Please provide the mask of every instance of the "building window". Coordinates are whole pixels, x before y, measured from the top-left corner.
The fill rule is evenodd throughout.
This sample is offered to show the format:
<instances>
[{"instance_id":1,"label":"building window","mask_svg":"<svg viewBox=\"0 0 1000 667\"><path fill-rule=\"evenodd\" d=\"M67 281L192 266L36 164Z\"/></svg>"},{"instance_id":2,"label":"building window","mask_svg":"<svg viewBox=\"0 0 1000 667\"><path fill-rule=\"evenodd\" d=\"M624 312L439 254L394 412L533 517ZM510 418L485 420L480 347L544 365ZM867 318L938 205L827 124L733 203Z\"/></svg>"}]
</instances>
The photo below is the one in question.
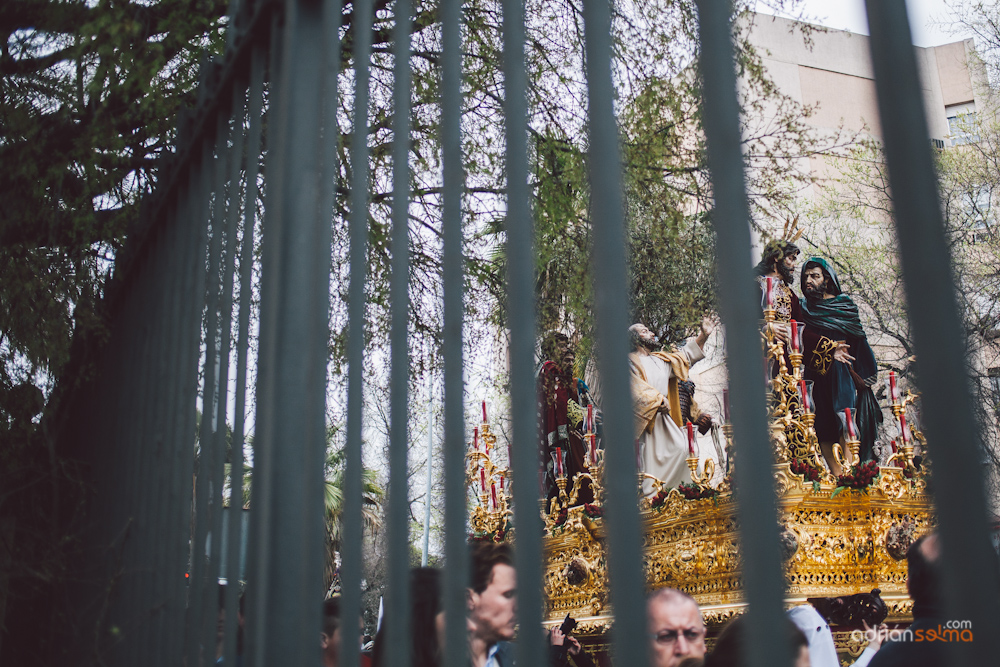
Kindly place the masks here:
<instances>
[{"instance_id":1,"label":"building window","mask_svg":"<svg viewBox=\"0 0 1000 667\"><path fill-rule=\"evenodd\" d=\"M979 141L976 110L973 102L947 106L945 111L949 126L950 137L952 146L958 146Z\"/></svg>"}]
</instances>

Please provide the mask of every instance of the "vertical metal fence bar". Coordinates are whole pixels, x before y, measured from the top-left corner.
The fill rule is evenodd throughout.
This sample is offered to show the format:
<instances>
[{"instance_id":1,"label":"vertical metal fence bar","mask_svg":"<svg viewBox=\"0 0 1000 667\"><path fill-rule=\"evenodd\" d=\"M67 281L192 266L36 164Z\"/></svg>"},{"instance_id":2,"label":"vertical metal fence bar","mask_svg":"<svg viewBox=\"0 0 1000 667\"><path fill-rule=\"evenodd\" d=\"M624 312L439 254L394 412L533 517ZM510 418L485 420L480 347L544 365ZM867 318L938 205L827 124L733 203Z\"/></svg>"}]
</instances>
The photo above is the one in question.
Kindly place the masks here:
<instances>
[{"instance_id":1,"label":"vertical metal fence bar","mask_svg":"<svg viewBox=\"0 0 1000 667\"><path fill-rule=\"evenodd\" d=\"M229 581L226 593L226 636L223 659L226 666L235 664L237 652L238 588L242 539L244 446L248 349L250 344L249 335L256 214L257 184L260 155L265 55L263 47L254 47L250 69L249 98L249 126L246 149L243 231L240 258L240 301L239 310L231 474L230 518L228 536L229 549L226 570Z\"/></svg>"},{"instance_id":2,"label":"vertical metal fence bar","mask_svg":"<svg viewBox=\"0 0 1000 667\"><path fill-rule=\"evenodd\" d=\"M923 416L932 455L935 504L939 517L950 619L972 621L976 641L951 643L953 664L991 664L1000 650L1000 640L994 630L1000 627L1000 591L996 555L989 544L987 506L977 450L983 442L974 412L967 369L965 337L954 293L955 285L929 141L921 87L912 43L905 2L896 0L866 3L871 35L870 43L885 145L896 228L910 320L919 363L918 380L925 398Z\"/></svg>"},{"instance_id":3,"label":"vertical metal fence bar","mask_svg":"<svg viewBox=\"0 0 1000 667\"><path fill-rule=\"evenodd\" d=\"M516 553L519 622L521 630L517 648L517 662L526 665L533 664L545 651L540 630L542 617L542 565L541 524L538 509L537 471L539 464L537 449L537 413L534 375L535 317L534 277L535 265L531 195L528 186L527 124L524 5L523 0L506 0L502 3L504 95L507 195L506 200L507 316L510 327L511 404L513 455L512 472L515 524L518 528L518 543Z\"/></svg>"},{"instance_id":4,"label":"vertical metal fence bar","mask_svg":"<svg viewBox=\"0 0 1000 667\"><path fill-rule=\"evenodd\" d=\"M703 118L714 199L712 218L716 232L718 281L726 287L719 292L720 312L727 331L727 357L732 400L732 418L739 455L735 473L740 496L739 509L743 584L748 605L746 656L751 667L790 663L775 653L775 647L787 646L781 622L784 585L778 542L777 516L772 475L773 457L767 435L764 389L761 382L763 363L759 337L759 297L749 276L750 259L749 210L745 192L734 55L731 33L732 6L728 0L699 0L700 62L703 85Z\"/></svg>"},{"instance_id":5,"label":"vertical metal fence bar","mask_svg":"<svg viewBox=\"0 0 1000 667\"><path fill-rule=\"evenodd\" d=\"M139 625L132 641L134 658L130 664L147 661L156 627L155 613L157 608L155 593L162 572L154 567L161 528L157 521L163 465L162 450L155 442L157 414L164 401L163 391L164 383L159 373L159 365L166 352L167 341L165 334L169 296L165 288L169 278L170 248L174 230L160 225L150 249L151 256L145 267L150 277L148 283L149 293L144 299L150 303L143 308L148 319L144 325L145 351L140 377L143 384L141 402L141 424L137 430L138 438L133 444L143 461L142 483L136 505L137 523L141 530L137 561L138 570L136 615Z\"/></svg>"},{"instance_id":6,"label":"vertical metal fence bar","mask_svg":"<svg viewBox=\"0 0 1000 667\"><path fill-rule=\"evenodd\" d=\"M210 199L215 168L212 139L206 138L201 141L201 165L191 220L197 231L196 246L194 250L192 272L196 277L191 307L198 322L198 337L189 353L193 355L196 370L200 354L202 330L202 313L209 274L205 267L208 256L208 220L210 213ZM197 515L205 496L199 494L198 481L195 477L185 517L190 525L191 540L188 544L188 581L187 614L185 622L185 662L189 665L199 665L202 587L200 581L203 570L203 533L200 542ZM194 474L196 463L194 448L192 441L190 474ZM191 395L192 402L197 398L199 384L197 372L195 372L195 393ZM194 421L188 417L186 421L192 435L196 434Z\"/></svg>"},{"instance_id":7,"label":"vertical metal fence bar","mask_svg":"<svg viewBox=\"0 0 1000 667\"><path fill-rule=\"evenodd\" d=\"M464 280L462 226L462 192L465 184L462 164L461 127L462 104L461 0L441 0L442 40L441 133L443 173L442 214L442 242L443 324L442 343L444 395L444 413L445 559L447 565L443 579L443 607L447 623L444 667L466 667L467 649L465 590L469 576L468 551L465 543L466 521L464 392L463 379L463 338Z\"/></svg>"},{"instance_id":8,"label":"vertical metal fence bar","mask_svg":"<svg viewBox=\"0 0 1000 667\"><path fill-rule=\"evenodd\" d=\"M175 462L171 483L172 491L171 524L177 534L170 548L171 569L178 578L174 592L177 615L168 630L166 640L177 659L188 655L188 635L194 633L191 624L193 614L190 606L191 526L193 496L192 473L194 468L195 408L198 386L198 368L201 326L201 312L205 275L203 270L206 244L206 231L199 214L205 209L204 182L209 163L208 149L206 141L199 157L192 165L181 212L184 230L183 305L179 326L182 332L177 384L177 398L171 413L172 421L176 426L173 437Z\"/></svg>"},{"instance_id":9,"label":"vertical metal fence bar","mask_svg":"<svg viewBox=\"0 0 1000 667\"><path fill-rule=\"evenodd\" d=\"M214 169L212 190L213 198L209 221L212 236L210 240L205 322L204 330L205 360L203 370L202 418L199 441L200 448L197 466L197 503L195 511L195 526L194 561L198 565L192 567L192 584L198 588L200 607L197 624L200 647L196 665L205 664L214 642L217 619L217 581L213 581L211 563L207 550L216 548L217 535L212 534L213 495L212 474L216 457L214 433L221 426L215 422L217 400L221 400L218 374L221 361L219 357L219 314L221 295L221 272L224 235L225 189L227 174L227 144L228 130L227 115L221 110L217 110L214 140Z\"/></svg>"},{"instance_id":10,"label":"vertical metal fence bar","mask_svg":"<svg viewBox=\"0 0 1000 667\"><path fill-rule=\"evenodd\" d=\"M164 656L171 655L167 640L170 615L178 611L170 605L173 580L182 576L171 568L170 545L178 536L172 529L170 520L173 504L179 501L174 494L173 479L178 462L174 451L177 441L173 418L181 373L181 344L183 333L181 314L183 308L184 258L184 228L181 216L187 194L179 187L165 213L170 234L170 252L166 273L169 282L165 286L165 297L167 304L163 326L166 338L157 373L163 389L163 402L158 406L152 444L161 451L161 484L156 501L156 523L157 527L156 554L152 565L157 576L154 598L158 604L157 613L154 617L154 637L149 646L151 655Z\"/></svg>"},{"instance_id":11,"label":"vertical metal fence bar","mask_svg":"<svg viewBox=\"0 0 1000 667\"><path fill-rule=\"evenodd\" d=\"M343 525L343 543L341 577L342 585L341 616L346 619L358 618L360 611L361 549L362 534L361 505L363 391L363 370L365 339L365 285L367 273L367 260L369 164L368 140L369 64L371 48L372 4L363 0L354 6L353 27L353 53L355 84L352 133L350 152L351 184L349 230L350 248L349 252L350 282L348 296L348 382ZM359 663L359 648L356 642L346 642L342 644L341 661L344 667L356 667Z\"/></svg>"},{"instance_id":12,"label":"vertical metal fence bar","mask_svg":"<svg viewBox=\"0 0 1000 667\"><path fill-rule=\"evenodd\" d=\"M261 361L268 366L258 398L258 438L269 452L264 462L268 488L264 498L254 500L255 513L267 504L265 519L254 524L263 535L255 547L266 549L254 580L257 627L252 662L257 665L309 664L318 660L323 559L323 461L329 301L329 250L322 254L317 248L330 248L330 226L320 215L321 187L321 151L316 142L322 119L324 44L322 3L311 0L300 0L286 3L280 75L272 119L277 136L270 149L275 155L276 185L269 193L265 230L270 247L264 259L260 345Z\"/></svg>"},{"instance_id":13,"label":"vertical metal fence bar","mask_svg":"<svg viewBox=\"0 0 1000 667\"><path fill-rule=\"evenodd\" d=\"M226 252L223 282L220 329L221 341L219 383L219 394L216 422L219 426L216 430L214 444L216 458L212 472L213 495L211 500L213 509L212 524L212 558L210 562L210 579L220 579L222 568L223 520L223 488L225 481L225 472L229 377L231 361L232 318L235 263L238 246L237 239L241 193L240 178L244 145L244 122L246 107L246 95L245 80L237 79L232 83L230 120L232 124L230 131L231 145L228 149L229 176L226 191ZM230 619L236 616L234 608L226 605L227 599L221 601L225 613L225 628L228 628ZM233 522L233 504L231 495L229 518ZM223 647L229 638L223 633ZM228 546L231 553L234 547L231 541ZM232 571L226 570L227 577L232 577ZM242 508L242 501L237 499L237 506ZM239 584L234 580L231 585L235 587ZM230 590L228 579L226 593Z\"/></svg>"},{"instance_id":14,"label":"vertical metal fence bar","mask_svg":"<svg viewBox=\"0 0 1000 667\"><path fill-rule=\"evenodd\" d=\"M399 667L409 667L412 642L409 630L409 572L408 435L409 362L408 335L409 311L409 241L408 226L410 195L409 147L410 111L410 52L411 0L395 0L393 107L393 185L391 259L391 320L390 341L391 379L389 479L387 516L388 566L386 593L386 629L387 663Z\"/></svg>"},{"instance_id":15,"label":"vertical metal fence bar","mask_svg":"<svg viewBox=\"0 0 1000 667\"><path fill-rule=\"evenodd\" d=\"M228 370L228 331L225 326L227 302L231 313L231 284L228 299L226 291L226 270L232 250L228 232L227 205L230 165L235 156L229 144L235 133L229 125L229 114L221 110L220 114L225 120L226 131L217 138L217 157L224 176L217 186L213 220L213 233L221 234L218 276L212 275L213 284L219 280L219 291L217 297L215 337L217 346L215 360L215 396L211 414L203 412L203 420L210 417L212 425L211 441L202 444L202 451L209 449L210 453L199 468L199 476L204 475L208 478L207 495L203 519L206 525L205 588L203 600L203 654L208 664L214 661L218 630L219 598L218 591L221 515L221 484L225 453L225 441Z\"/></svg>"},{"instance_id":16,"label":"vertical metal fence bar","mask_svg":"<svg viewBox=\"0 0 1000 667\"><path fill-rule=\"evenodd\" d=\"M123 539L120 578L111 603L116 612L112 617L123 632L124 640L110 652L111 664L125 664L138 658L144 623L140 616L129 612L143 607L144 586L140 584L145 569L143 559L146 533L144 492L149 486L148 456L144 456L144 428L149 395L148 368L151 354L152 312L155 308L155 298L151 288L151 275L157 263L155 253L158 240L154 238L147 250L149 255L133 280L126 306L127 315L123 332L127 341L128 361L125 365L127 375L119 386L118 391L126 394L126 411L113 416L114 430L120 434L128 466L125 501L127 529Z\"/></svg>"},{"instance_id":17,"label":"vertical metal fence bar","mask_svg":"<svg viewBox=\"0 0 1000 667\"><path fill-rule=\"evenodd\" d=\"M208 268L196 267L196 271L206 271L206 293L201 296L205 304L204 322L202 327L205 358L202 368L202 408L198 439L199 445L196 462L194 510L192 516L194 524L191 552L191 567L189 607L192 615L189 625L190 638L188 660L191 665L201 665L204 643L207 638L205 612L209 607L211 596L206 601L207 579L205 552L208 529L206 518L207 509L211 448L216 379L215 374L216 345L215 340L217 313L219 258L221 251L221 237L216 210L220 186L225 174L221 158L217 153L218 137L224 135L223 119L220 114L217 120L215 136L209 142L211 170L205 174L209 179L205 193L207 198L203 224L211 231L208 252Z\"/></svg>"},{"instance_id":18,"label":"vertical metal fence bar","mask_svg":"<svg viewBox=\"0 0 1000 667\"><path fill-rule=\"evenodd\" d=\"M277 323L276 311L278 304L277 281L270 278L269 266L276 262L277 241L271 241L275 234L274 213L270 211L269 202L280 200L283 177L280 163L283 153L271 148L284 143L283 133L288 127L277 120L279 105L276 97L280 89L284 64L284 13L275 12L270 25L270 49L267 68L268 124L272 130L266 140L267 149L260 168L267 176L262 182L264 203L260 242L261 246L260 304L259 309L257 374L255 392L255 438L253 448L252 508L249 519L247 566L245 664L261 667L267 664L262 655L268 634L269 589L264 584L269 569L273 567L270 547L269 526L273 523L272 500L273 492L268 473L275 455L273 443L263 436L271 428L268 421L272 420L274 383L271 378L274 355L270 342L277 339L273 330Z\"/></svg>"},{"instance_id":19,"label":"vertical metal fence bar","mask_svg":"<svg viewBox=\"0 0 1000 667\"><path fill-rule=\"evenodd\" d=\"M593 265L601 269L594 282L595 307L601 376L605 387L603 408L605 436L610 445L605 448L605 482L607 490L609 563L612 603L615 615L614 644L615 662L624 665L643 665L648 663L644 595L645 584L642 563L642 535L636 498L636 470L632 446L633 434L627 336L628 323L625 254L624 204L621 189L621 162L618 131L613 105L615 93L611 77L611 0L585 0L584 6L586 66L588 87L589 173L591 200Z\"/></svg>"}]
</instances>

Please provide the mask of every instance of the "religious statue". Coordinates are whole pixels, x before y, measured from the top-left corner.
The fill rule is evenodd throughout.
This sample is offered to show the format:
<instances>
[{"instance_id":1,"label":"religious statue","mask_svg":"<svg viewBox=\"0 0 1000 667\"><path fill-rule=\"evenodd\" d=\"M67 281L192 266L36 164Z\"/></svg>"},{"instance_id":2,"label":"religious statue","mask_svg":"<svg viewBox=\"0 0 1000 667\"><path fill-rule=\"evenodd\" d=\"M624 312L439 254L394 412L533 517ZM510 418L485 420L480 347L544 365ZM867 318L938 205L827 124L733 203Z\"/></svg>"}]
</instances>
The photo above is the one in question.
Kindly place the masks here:
<instances>
[{"instance_id":1,"label":"religious statue","mask_svg":"<svg viewBox=\"0 0 1000 667\"><path fill-rule=\"evenodd\" d=\"M711 416L700 411L693 399L694 387L688 376L690 366L704 358L704 345L713 328L712 319L704 317L698 337L689 339L679 351L669 352L657 351L659 345L653 333L644 324L635 324L629 328L632 351L629 356L635 421L635 434L640 451L641 471L661 481L665 489L675 487L682 482L691 483L691 475L686 463L689 452L688 436L683 428L689 420L704 434L712 427ZM651 496L655 490L650 479L644 479L642 492Z\"/></svg>"},{"instance_id":2,"label":"religious statue","mask_svg":"<svg viewBox=\"0 0 1000 667\"><path fill-rule=\"evenodd\" d=\"M556 476L566 476L571 486L577 473L585 472L585 445L581 428L584 418L584 406L587 400L586 385L574 377L575 351L568 337L560 332L549 332L541 342L542 361L537 370L538 411L540 440L539 453L541 459L540 478L541 493L548 499L558 496ZM594 497L586 479L577 494L576 504L590 503Z\"/></svg>"},{"instance_id":3,"label":"religious statue","mask_svg":"<svg viewBox=\"0 0 1000 667\"><path fill-rule=\"evenodd\" d=\"M825 259L813 256L802 267L801 286L804 297L801 307L802 315L810 340L804 349L805 379L813 382L813 400L815 404L815 429L823 455L835 476L843 471L833 455L833 443L843 440L846 420L845 408L851 410L858 426L860 443L858 463L873 459L873 446L882 414L871 388L877 380L877 367L874 355L860 321L858 308L851 298L842 292L836 273Z\"/></svg>"}]
</instances>

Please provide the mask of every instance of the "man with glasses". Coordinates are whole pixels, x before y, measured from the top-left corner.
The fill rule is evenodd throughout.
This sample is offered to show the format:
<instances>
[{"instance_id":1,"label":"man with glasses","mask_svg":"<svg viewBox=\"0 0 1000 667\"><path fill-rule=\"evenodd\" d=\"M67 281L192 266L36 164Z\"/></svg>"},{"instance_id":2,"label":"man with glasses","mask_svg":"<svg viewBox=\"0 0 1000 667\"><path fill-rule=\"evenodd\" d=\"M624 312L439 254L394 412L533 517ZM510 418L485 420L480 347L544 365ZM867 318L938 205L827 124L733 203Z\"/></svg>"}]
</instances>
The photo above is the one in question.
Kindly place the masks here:
<instances>
[{"instance_id":1,"label":"man with glasses","mask_svg":"<svg viewBox=\"0 0 1000 667\"><path fill-rule=\"evenodd\" d=\"M651 593L647 600L648 630L651 643L651 667L675 667L687 657L703 659L706 653L704 624L697 602L687 594L672 588L662 588Z\"/></svg>"}]
</instances>

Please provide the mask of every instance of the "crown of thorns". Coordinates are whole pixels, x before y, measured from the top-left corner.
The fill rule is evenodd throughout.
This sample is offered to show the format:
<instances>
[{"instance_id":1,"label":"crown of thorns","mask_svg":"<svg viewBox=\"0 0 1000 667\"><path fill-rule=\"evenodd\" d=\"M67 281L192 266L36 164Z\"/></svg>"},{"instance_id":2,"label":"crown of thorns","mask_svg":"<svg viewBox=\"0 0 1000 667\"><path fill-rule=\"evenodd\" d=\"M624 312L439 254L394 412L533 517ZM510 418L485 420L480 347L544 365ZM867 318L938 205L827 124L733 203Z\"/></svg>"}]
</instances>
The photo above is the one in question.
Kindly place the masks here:
<instances>
[{"instance_id":1,"label":"crown of thorns","mask_svg":"<svg viewBox=\"0 0 1000 667\"><path fill-rule=\"evenodd\" d=\"M772 257L777 261L781 261L788 254L792 254L800 252L799 248L795 245L795 241L802 237L803 231L798 225L799 216L795 216L794 218L786 219L783 226L782 234L777 237L773 237L765 230L762 235L766 242L763 248L762 257Z\"/></svg>"}]
</instances>

